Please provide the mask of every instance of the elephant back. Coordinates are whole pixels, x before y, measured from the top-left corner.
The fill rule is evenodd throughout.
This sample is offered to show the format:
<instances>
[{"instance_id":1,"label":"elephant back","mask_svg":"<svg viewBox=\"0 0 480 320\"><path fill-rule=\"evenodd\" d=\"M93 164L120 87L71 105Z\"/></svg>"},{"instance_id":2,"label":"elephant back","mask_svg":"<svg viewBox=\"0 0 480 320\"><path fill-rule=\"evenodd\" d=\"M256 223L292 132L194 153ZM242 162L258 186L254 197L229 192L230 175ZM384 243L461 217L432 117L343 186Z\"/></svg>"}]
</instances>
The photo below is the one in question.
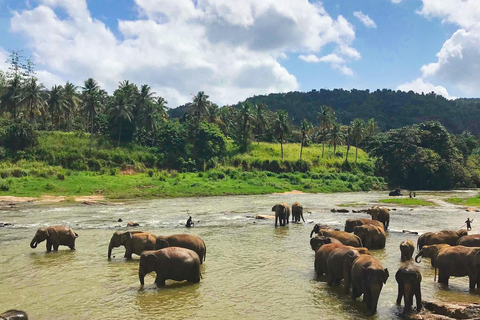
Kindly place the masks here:
<instances>
[{"instance_id":1,"label":"elephant back","mask_svg":"<svg viewBox=\"0 0 480 320\"><path fill-rule=\"evenodd\" d=\"M463 236L458 240L457 245L460 245L470 247L480 247L480 234L474 234L472 235Z\"/></svg>"},{"instance_id":2,"label":"elephant back","mask_svg":"<svg viewBox=\"0 0 480 320\"><path fill-rule=\"evenodd\" d=\"M179 247L188 249L193 251L197 253L200 258L200 261L203 262L206 256L206 246L204 240L197 236L188 234L176 234L166 237L157 237L157 245L160 239L162 239L167 242L169 247ZM155 246L158 247L158 245Z\"/></svg>"}]
</instances>

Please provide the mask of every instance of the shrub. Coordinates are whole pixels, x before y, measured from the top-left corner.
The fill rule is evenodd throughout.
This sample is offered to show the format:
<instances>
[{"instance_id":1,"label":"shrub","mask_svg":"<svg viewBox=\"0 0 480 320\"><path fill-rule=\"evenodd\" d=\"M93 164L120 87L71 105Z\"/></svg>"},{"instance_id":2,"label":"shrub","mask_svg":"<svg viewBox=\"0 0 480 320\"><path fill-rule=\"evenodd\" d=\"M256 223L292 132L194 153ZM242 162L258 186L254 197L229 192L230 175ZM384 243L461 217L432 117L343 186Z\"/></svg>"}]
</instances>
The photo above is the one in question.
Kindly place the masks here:
<instances>
[{"instance_id":1,"label":"shrub","mask_svg":"<svg viewBox=\"0 0 480 320\"><path fill-rule=\"evenodd\" d=\"M0 190L3 191L9 191L10 187L8 182L4 180L1 180L0 183Z\"/></svg>"},{"instance_id":2,"label":"shrub","mask_svg":"<svg viewBox=\"0 0 480 320\"><path fill-rule=\"evenodd\" d=\"M12 151L26 150L36 145L38 141L38 138L36 133L33 129L32 125L27 122L23 121L21 122L16 122L7 127L4 140L5 148L6 148Z\"/></svg>"},{"instance_id":3,"label":"shrub","mask_svg":"<svg viewBox=\"0 0 480 320\"><path fill-rule=\"evenodd\" d=\"M58 180L64 180L65 178L65 177L62 173L58 173L57 176Z\"/></svg>"}]
</instances>

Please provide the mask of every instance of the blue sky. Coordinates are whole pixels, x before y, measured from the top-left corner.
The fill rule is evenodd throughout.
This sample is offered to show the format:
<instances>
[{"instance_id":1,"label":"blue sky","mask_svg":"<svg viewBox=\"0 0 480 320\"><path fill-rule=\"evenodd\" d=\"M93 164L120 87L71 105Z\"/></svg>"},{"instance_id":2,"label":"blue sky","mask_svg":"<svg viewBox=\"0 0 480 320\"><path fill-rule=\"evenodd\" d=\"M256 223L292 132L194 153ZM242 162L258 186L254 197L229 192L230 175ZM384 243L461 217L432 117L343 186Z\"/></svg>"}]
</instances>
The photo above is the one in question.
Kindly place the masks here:
<instances>
[{"instance_id":1,"label":"blue sky","mask_svg":"<svg viewBox=\"0 0 480 320\"><path fill-rule=\"evenodd\" d=\"M461 97L478 97L480 62L480 0L327 0L323 1L289 0L86 0L0 0L0 69L6 68L5 60L9 50L21 50L25 56L32 56L37 64L37 76L47 87L69 81L79 85L89 77L94 77L107 91L113 91L120 81L127 79L138 84L148 84L173 107L191 100L191 95L203 90L219 105L235 103L252 95L296 90L307 91L324 88L413 90L417 92L435 92L448 98Z\"/></svg>"}]
</instances>

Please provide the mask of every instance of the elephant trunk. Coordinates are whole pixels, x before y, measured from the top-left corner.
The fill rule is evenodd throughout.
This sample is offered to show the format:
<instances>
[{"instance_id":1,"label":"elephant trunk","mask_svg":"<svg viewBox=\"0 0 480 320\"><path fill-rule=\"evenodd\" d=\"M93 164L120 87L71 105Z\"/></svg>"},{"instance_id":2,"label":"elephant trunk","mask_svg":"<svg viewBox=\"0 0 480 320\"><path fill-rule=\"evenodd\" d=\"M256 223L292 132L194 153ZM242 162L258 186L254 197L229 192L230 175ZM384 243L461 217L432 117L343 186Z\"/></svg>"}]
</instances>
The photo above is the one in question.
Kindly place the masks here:
<instances>
[{"instance_id":1,"label":"elephant trunk","mask_svg":"<svg viewBox=\"0 0 480 320\"><path fill-rule=\"evenodd\" d=\"M405 283L404 286L404 297L405 303L404 314L410 313L413 303L413 297L414 293L413 291L413 287L411 283Z\"/></svg>"},{"instance_id":2,"label":"elephant trunk","mask_svg":"<svg viewBox=\"0 0 480 320\"><path fill-rule=\"evenodd\" d=\"M30 244L30 247L34 249L35 248L36 248L38 243L37 242L35 238L33 238Z\"/></svg>"},{"instance_id":3,"label":"elephant trunk","mask_svg":"<svg viewBox=\"0 0 480 320\"><path fill-rule=\"evenodd\" d=\"M382 289L382 283L374 283L376 284L371 284L371 288L370 286L371 292L371 308L369 311L369 315L373 316L374 315L375 315L377 311L377 307L380 294L380 293Z\"/></svg>"},{"instance_id":4,"label":"elephant trunk","mask_svg":"<svg viewBox=\"0 0 480 320\"><path fill-rule=\"evenodd\" d=\"M415 262L419 263L422 261L418 259L418 258L423 256L421 251L420 253L418 253L415 257Z\"/></svg>"},{"instance_id":5,"label":"elephant trunk","mask_svg":"<svg viewBox=\"0 0 480 320\"><path fill-rule=\"evenodd\" d=\"M145 274L142 269L139 269L139 280L142 286L143 284L144 286L144 280Z\"/></svg>"},{"instance_id":6,"label":"elephant trunk","mask_svg":"<svg viewBox=\"0 0 480 320\"><path fill-rule=\"evenodd\" d=\"M112 258L111 257L112 250L114 246L113 246L112 242L110 242L108 250L108 259Z\"/></svg>"}]
</instances>

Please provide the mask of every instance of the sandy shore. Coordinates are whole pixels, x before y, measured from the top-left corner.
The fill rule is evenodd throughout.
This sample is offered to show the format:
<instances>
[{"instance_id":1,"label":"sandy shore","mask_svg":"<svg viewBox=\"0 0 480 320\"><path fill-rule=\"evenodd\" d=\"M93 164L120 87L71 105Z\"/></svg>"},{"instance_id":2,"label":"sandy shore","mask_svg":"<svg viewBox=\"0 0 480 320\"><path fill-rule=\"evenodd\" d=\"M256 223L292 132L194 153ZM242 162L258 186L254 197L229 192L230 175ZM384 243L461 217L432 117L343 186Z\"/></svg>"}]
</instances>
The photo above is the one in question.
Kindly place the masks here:
<instances>
[{"instance_id":1,"label":"sandy shore","mask_svg":"<svg viewBox=\"0 0 480 320\"><path fill-rule=\"evenodd\" d=\"M63 202L72 199L76 202L91 202L104 201L105 197L101 195L81 196L76 197L56 196L44 195L40 197L26 197L4 196L0 196L0 202L33 202L54 203Z\"/></svg>"},{"instance_id":2,"label":"sandy shore","mask_svg":"<svg viewBox=\"0 0 480 320\"><path fill-rule=\"evenodd\" d=\"M292 191L288 191L281 193L273 193L277 195L284 194L304 194L304 192L297 190L290 190Z\"/></svg>"}]
</instances>

